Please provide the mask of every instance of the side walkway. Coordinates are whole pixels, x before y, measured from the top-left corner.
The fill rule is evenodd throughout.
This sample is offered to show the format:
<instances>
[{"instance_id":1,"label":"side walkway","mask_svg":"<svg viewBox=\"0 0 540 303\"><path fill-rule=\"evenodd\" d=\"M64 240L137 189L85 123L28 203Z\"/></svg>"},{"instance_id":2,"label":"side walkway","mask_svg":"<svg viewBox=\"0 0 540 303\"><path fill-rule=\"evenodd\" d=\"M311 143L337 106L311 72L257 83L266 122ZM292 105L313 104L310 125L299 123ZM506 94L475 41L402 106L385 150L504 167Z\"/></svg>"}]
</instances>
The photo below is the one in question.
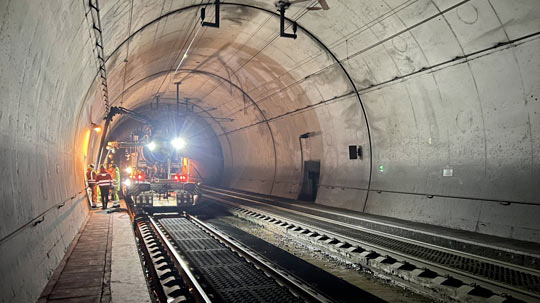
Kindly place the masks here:
<instances>
[{"instance_id":1,"label":"side walkway","mask_svg":"<svg viewBox=\"0 0 540 303\"><path fill-rule=\"evenodd\" d=\"M134 233L128 213L124 211L112 213L113 219L113 236L111 274L111 283L112 303L126 302L149 303L151 302L148 291L139 256ZM121 201L121 208L125 208L124 201Z\"/></svg>"},{"instance_id":2,"label":"side walkway","mask_svg":"<svg viewBox=\"0 0 540 303\"><path fill-rule=\"evenodd\" d=\"M146 284L139 259L135 240L129 217L125 211L108 213L111 209L106 210L91 211L87 222L73 242L42 294L38 302L42 303L49 302L59 303L70 302L150 302Z\"/></svg>"}]
</instances>

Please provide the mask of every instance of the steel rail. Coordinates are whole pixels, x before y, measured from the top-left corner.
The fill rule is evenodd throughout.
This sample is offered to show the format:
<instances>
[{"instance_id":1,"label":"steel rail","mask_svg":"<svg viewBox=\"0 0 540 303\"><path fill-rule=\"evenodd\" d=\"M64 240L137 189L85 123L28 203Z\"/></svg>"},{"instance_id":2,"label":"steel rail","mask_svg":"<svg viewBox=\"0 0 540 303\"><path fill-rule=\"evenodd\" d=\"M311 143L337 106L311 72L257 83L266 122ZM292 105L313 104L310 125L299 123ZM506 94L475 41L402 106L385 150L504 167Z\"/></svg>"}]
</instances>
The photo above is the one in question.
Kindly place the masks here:
<instances>
[{"instance_id":1,"label":"steel rail","mask_svg":"<svg viewBox=\"0 0 540 303\"><path fill-rule=\"evenodd\" d=\"M396 228L411 231L419 231L416 229L397 225L366 218L360 218L343 213L322 209L316 209L317 212L349 218ZM204 186L204 190L209 190L220 194L229 193L233 196L238 195L245 197L249 197L255 199L259 199L258 202L267 201L273 203L282 203L284 202L268 197L262 197L243 192L236 192L232 190ZM440 235L433 232L422 231L422 234L441 237L446 239L453 240L499 250L507 252L511 252L515 251L504 247L500 247L492 245L479 243L472 240L465 239L444 235ZM506 264L505 266L519 267L524 271L532 271L535 275L540 275L540 270L536 270L526 267L494 259L486 258L487 261L492 262L496 262L502 264ZM405 241L415 241L421 243L424 245L432 245L437 249L445 249L459 253L481 258L485 258L485 257L456 250L424 242L402 237ZM361 227L353 225L355 229L392 236L400 237L382 232L365 227ZM519 251L519 254L534 257L540 258L540 253L536 254L524 251ZM298 208L309 209L311 207L299 204L293 205ZM267 206L274 206L271 204L265 204ZM299 212L304 215L307 213ZM295 211L291 209L290 211Z\"/></svg>"},{"instance_id":2,"label":"steel rail","mask_svg":"<svg viewBox=\"0 0 540 303\"><path fill-rule=\"evenodd\" d=\"M163 288L163 285L159 282L159 278L156 267L156 264L154 264L150 254L150 249L145 240L144 239L144 231L143 226L150 228L147 222L140 224L134 221L131 222L134 226L134 232L137 239L137 244L140 250L139 255L142 271L148 273L145 276L146 284L148 289L148 293L153 303L155 302L158 303L167 300L167 296ZM131 219L135 218L130 215ZM130 211L128 206L128 208L128 214ZM154 298L153 296L157 297L158 299Z\"/></svg>"},{"instance_id":3,"label":"steel rail","mask_svg":"<svg viewBox=\"0 0 540 303\"><path fill-rule=\"evenodd\" d=\"M196 290L197 294L203 302L208 303L212 302L209 296L198 282L195 276L188 266L186 262L178 253L171 242L166 236L155 221L150 215L149 217L149 221L161 240L166 246L171 255L180 266L183 271L188 278L189 279L188 283Z\"/></svg>"},{"instance_id":4,"label":"steel rail","mask_svg":"<svg viewBox=\"0 0 540 303\"><path fill-rule=\"evenodd\" d=\"M439 274L445 275L451 275L455 278L467 283L478 285L494 291L502 293L510 294L516 298L528 301L532 299L536 300L540 300L540 294L482 277L420 258L395 250L390 249L348 236L322 229L316 226L301 222L266 211L246 206L239 203L215 196L217 194L258 204L262 204L271 208L275 208L289 213L314 219L335 225L352 229L371 233L397 240L404 241L428 248L459 255L489 263L498 264L521 271L533 272L538 275L537 271L511 264L479 256L461 252L446 248L393 235L362 228L346 223L318 216L308 214L242 197L215 192L214 195L216 201L225 203L257 213L272 217L296 226L305 228L350 244L358 246L366 250L370 250L381 255L387 255L399 261L404 261L414 265L420 268L428 268ZM213 194L209 194L207 189L205 189L205 196L211 198Z\"/></svg>"},{"instance_id":5,"label":"steel rail","mask_svg":"<svg viewBox=\"0 0 540 303\"><path fill-rule=\"evenodd\" d=\"M275 205L270 205L263 203L266 206L282 210L329 223L338 225L352 229L370 233L381 236L402 241L453 254L466 257L480 260L497 265L507 267L512 267L531 274L540 276L540 270L538 270L515 264L510 263L482 256L457 250L417 240L412 239L383 232L335 220L316 215L310 214L295 210L282 207ZM232 197L233 198L241 199L255 203L262 203L255 200L239 196L235 196L234 194L226 194L218 191L210 190L215 193ZM338 215L351 218L352 216L332 212L324 210L320 210L321 212ZM299 205L302 209L307 207ZM270 199L264 199L270 201Z\"/></svg>"},{"instance_id":6,"label":"steel rail","mask_svg":"<svg viewBox=\"0 0 540 303\"><path fill-rule=\"evenodd\" d=\"M217 239L222 242L234 251L238 253L251 262L255 264L265 272L270 275L275 279L283 283L289 287L292 292L300 296L308 302L313 302L330 303L332 301L307 285L303 283L293 276L284 271L277 268L277 265L265 259L261 256L249 250L241 244L236 241L229 236L221 232L205 223L193 216L186 214L187 218L212 235Z\"/></svg>"}]
</instances>

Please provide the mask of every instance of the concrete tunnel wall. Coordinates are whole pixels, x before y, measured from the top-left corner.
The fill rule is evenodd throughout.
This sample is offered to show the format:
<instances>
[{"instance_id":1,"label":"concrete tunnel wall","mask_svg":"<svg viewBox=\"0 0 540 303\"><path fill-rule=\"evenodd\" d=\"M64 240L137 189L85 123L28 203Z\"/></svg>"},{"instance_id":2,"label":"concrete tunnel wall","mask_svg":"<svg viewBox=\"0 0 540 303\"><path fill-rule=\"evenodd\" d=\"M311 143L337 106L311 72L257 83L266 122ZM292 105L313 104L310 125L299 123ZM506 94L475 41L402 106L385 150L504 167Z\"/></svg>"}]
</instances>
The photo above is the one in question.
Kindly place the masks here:
<instances>
[{"instance_id":1,"label":"concrete tunnel wall","mask_svg":"<svg viewBox=\"0 0 540 303\"><path fill-rule=\"evenodd\" d=\"M306 5L319 6L311 2L292 5L286 15L300 24L297 40L278 38L278 17L266 11L237 4L223 4L220 29L202 28L196 37L197 1L147 1L141 2L101 0L100 4L110 103L134 109L157 94L173 98L175 80L183 80L181 96L198 99L203 106L218 108L208 116L233 118L232 123L216 119L211 123L223 146L226 186L294 199L300 190L301 170L298 136L308 131L316 134L305 140L305 159L321 160L321 181L316 203L511 238L540 242L538 203L540 168L540 51L540 6L535 0L407 1L326 1L329 9L305 11ZM84 167L94 160L99 139L89 130L90 122L100 122L105 111L97 76L97 64L88 5L85 1L0 1L0 133L1 218L0 228L2 264L0 282L2 302L35 301L89 212L82 195L70 198L82 189ZM363 145L364 160L348 160L348 144ZM192 38L194 43L178 74L171 74ZM272 2L234 1L275 12ZM452 177L443 177L444 168L452 169Z\"/></svg>"}]
</instances>

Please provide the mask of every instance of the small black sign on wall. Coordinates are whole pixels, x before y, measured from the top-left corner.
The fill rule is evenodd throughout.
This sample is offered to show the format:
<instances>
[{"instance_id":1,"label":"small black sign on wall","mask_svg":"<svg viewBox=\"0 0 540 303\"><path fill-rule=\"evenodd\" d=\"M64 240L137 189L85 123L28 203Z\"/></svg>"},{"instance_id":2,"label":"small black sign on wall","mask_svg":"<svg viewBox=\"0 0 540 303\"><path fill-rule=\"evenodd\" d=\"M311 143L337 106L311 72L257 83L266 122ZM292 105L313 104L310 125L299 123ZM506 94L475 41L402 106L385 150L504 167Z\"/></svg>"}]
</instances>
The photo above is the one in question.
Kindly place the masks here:
<instances>
[{"instance_id":1,"label":"small black sign on wall","mask_svg":"<svg viewBox=\"0 0 540 303\"><path fill-rule=\"evenodd\" d=\"M349 157L351 160L354 159L362 159L362 146L350 145L349 146Z\"/></svg>"}]
</instances>

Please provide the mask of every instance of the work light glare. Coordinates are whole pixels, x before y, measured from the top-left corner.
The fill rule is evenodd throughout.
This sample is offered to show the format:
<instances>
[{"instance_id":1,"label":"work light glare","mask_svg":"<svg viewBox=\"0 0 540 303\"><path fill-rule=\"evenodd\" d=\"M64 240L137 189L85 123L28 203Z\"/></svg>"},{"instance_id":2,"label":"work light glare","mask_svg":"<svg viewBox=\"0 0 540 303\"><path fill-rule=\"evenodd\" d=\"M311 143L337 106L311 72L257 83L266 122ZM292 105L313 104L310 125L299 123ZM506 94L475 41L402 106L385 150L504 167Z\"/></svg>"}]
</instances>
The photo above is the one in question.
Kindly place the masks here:
<instances>
[{"instance_id":1,"label":"work light glare","mask_svg":"<svg viewBox=\"0 0 540 303\"><path fill-rule=\"evenodd\" d=\"M172 146L177 150L183 149L185 147L186 143L184 139L182 138L176 138L171 141Z\"/></svg>"},{"instance_id":2,"label":"work light glare","mask_svg":"<svg viewBox=\"0 0 540 303\"><path fill-rule=\"evenodd\" d=\"M155 142L151 142L145 146L151 151L153 151L157 146Z\"/></svg>"}]
</instances>

